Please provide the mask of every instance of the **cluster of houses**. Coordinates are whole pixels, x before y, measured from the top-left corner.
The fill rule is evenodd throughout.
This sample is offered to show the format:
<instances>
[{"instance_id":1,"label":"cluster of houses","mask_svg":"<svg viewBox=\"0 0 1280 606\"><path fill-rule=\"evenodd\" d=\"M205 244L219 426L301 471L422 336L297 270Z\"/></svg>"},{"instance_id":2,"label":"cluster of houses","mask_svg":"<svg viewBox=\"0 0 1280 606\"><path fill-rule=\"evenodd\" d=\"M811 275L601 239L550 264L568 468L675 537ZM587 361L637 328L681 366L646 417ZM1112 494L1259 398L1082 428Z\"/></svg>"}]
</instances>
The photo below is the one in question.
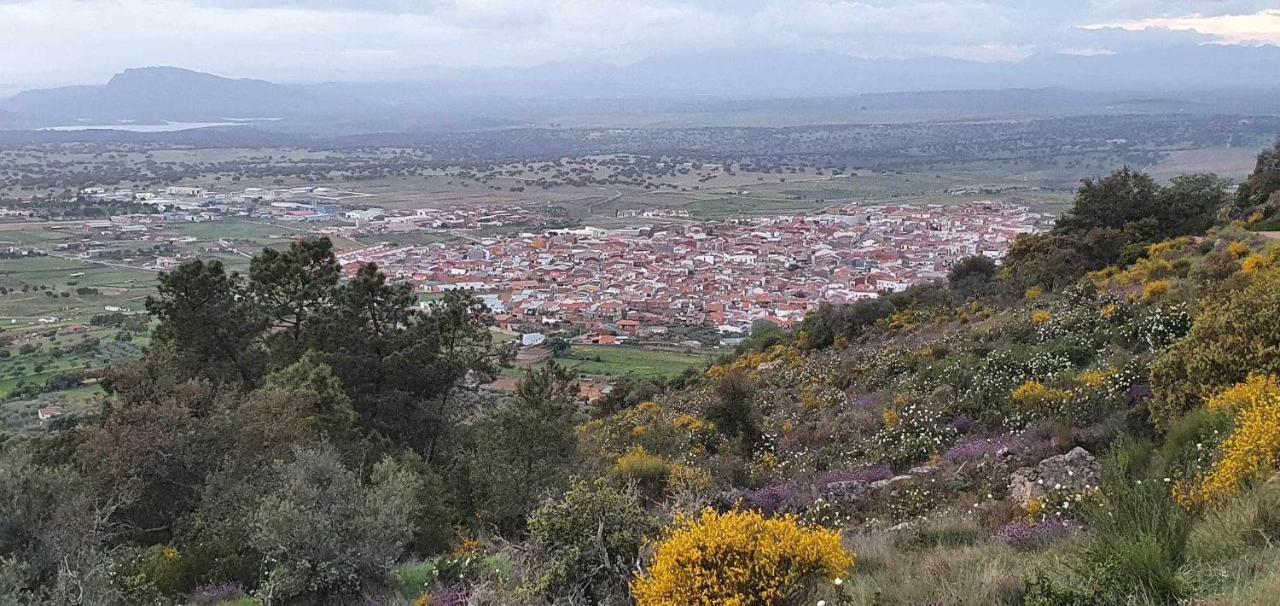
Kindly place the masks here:
<instances>
[{"instance_id":1,"label":"cluster of houses","mask_svg":"<svg viewBox=\"0 0 1280 606\"><path fill-rule=\"evenodd\" d=\"M464 205L447 208L427 208L391 211L375 206L365 207L341 206L336 202L364 196L323 187L263 188L252 187L236 192L211 192L197 187L168 187L157 191L111 190L96 187L80 190L81 197L106 202L127 202L146 206L146 212L123 214L86 222L90 231L143 232L158 224L217 220L230 217L243 217L271 221L321 223L348 231L371 234L458 229L474 229L515 225L538 225L546 220L542 215L525 207L514 205Z\"/></svg>"},{"instance_id":2,"label":"cluster of houses","mask_svg":"<svg viewBox=\"0 0 1280 606\"><path fill-rule=\"evenodd\" d=\"M715 326L728 335L745 333L756 320L768 320L782 326L794 325L822 301L850 302L945 277L953 262L968 256L1002 257L1018 235L1043 230L1052 219L1015 203L989 202L950 205L853 207L836 213L812 216L776 216L717 223L659 225L612 230L589 227L490 237L467 244L443 243L424 246L379 245L342 254L340 260L351 273L369 261L426 293L463 289L480 295L502 328L524 331L572 329L606 338L644 337L677 325Z\"/></svg>"}]
</instances>

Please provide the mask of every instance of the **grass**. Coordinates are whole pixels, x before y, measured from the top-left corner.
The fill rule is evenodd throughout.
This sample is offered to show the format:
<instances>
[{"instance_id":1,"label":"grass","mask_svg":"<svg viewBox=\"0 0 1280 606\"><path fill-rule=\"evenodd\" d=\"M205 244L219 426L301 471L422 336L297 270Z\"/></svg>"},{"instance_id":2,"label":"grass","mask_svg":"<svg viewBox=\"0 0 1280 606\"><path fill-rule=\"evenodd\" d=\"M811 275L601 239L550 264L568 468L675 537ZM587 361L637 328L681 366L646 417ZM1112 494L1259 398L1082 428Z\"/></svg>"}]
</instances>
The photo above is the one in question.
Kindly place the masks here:
<instances>
[{"instance_id":1,"label":"grass","mask_svg":"<svg viewBox=\"0 0 1280 606\"><path fill-rule=\"evenodd\" d=\"M392 570L390 576L392 585L400 596L406 599L412 600L422 595L427 589L428 584L435 580L437 573L434 561L424 561L422 562L413 562L401 565Z\"/></svg>"},{"instance_id":2,"label":"grass","mask_svg":"<svg viewBox=\"0 0 1280 606\"><path fill-rule=\"evenodd\" d=\"M853 574L843 586L852 599L850 603L858 605L890 604L1017 604L1023 578L1031 573L1032 562L1025 555L1006 546L980 541L922 549L915 549L905 545L894 532L872 531L850 536L845 543L857 558Z\"/></svg>"},{"instance_id":3,"label":"grass","mask_svg":"<svg viewBox=\"0 0 1280 606\"><path fill-rule=\"evenodd\" d=\"M162 232L167 236L189 236L211 241L223 239L260 241L264 245L269 243L288 242L304 234L281 226L238 219L226 219L228 220L182 224L167 228Z\"/></svg>"},{"instance_id":4,"label":"grass","mask_svg":"<svg viewBox=\"0 0 1280 606\"><path fill-rule=\"evenodd\" d=\"M710 360L710 356L706 354L680 352L639 348L630 346L574 346L568 356L557 360L561 364L580 373L591 375L626 376L645 378L668 378L679 374L688 368L701 366Z\"/></svg>"}]
</instances>

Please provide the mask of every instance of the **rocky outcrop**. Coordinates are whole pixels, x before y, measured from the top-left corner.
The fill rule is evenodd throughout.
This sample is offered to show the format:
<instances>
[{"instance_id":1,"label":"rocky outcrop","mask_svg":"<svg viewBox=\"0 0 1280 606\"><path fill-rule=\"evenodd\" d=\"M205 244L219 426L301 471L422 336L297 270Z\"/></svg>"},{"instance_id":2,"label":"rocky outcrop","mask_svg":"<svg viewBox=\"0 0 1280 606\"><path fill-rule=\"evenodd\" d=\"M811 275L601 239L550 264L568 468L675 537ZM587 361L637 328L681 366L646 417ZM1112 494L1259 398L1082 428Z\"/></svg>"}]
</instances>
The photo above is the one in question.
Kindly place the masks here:
<instances>
[{"instance_id":1,"label":"rocky outcrop","mask_svg":"<svg viewBox=\"0 0 1280 606\"><path fill-rule=\"evenodd\" d=\"M1050 493L1079 493L1098 485L1100 474L1100 467L1096 458L1083 448L1078 447L1065 454L1046 458L1034 467L1024 467L1017 470L1011 476L1009 491L1009 497L1013 503L1024 508L1034 499L1043 502Z\"/></svg>"}]
</instances>

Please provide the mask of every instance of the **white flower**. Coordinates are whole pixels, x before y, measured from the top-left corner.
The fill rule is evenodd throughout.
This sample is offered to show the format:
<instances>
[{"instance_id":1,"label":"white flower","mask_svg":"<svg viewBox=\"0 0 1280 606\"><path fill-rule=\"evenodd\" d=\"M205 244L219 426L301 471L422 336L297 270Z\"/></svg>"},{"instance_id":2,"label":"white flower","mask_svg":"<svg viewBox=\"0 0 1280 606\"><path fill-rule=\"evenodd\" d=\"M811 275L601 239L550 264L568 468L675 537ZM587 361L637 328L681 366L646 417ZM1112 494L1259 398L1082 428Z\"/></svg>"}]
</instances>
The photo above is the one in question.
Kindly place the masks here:
<instances>
[{"instance_id":1,"label":"white flower","mask_svg":"<svg viewBox=\"0 0 1280 606\"><path fill-rule=\"evenodd\" d=\"M817 606L825 606L826 604L825 600L819 600L816 605Z\"/></svg>"},{"instance_id":2,"label":"white flower","mask_svg":"<svg viewBox=\"0 0 1280 606\"><path fill-rule=\"evenodd\" d=\"M834 579L833 583L837 586L839 586L843 584L843 579L837 577L837 578Z\"/></svg>"}]
</instances>

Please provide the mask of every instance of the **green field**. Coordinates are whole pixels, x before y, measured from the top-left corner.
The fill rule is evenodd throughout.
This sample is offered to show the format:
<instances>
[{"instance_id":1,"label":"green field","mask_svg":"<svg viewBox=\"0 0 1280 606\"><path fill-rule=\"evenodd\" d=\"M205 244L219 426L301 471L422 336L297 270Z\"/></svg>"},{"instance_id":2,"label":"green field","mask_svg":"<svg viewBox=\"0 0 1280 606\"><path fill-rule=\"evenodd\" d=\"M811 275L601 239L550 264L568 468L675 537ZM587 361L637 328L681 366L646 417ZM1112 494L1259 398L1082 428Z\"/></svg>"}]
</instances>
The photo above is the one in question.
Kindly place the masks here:
<instances>
[{"instance_id":1,"label":"green field","mask_svg":"<svg viewBox=\"0 0 1280 606\"><path fill-rule=\"evenodd\" d=\"M98 406L98 398L104 393L99 386L93 385L42 395L32 399L12 400L0 402L0 431L19 432L29 432L37 430L42 426L42 422L38 419L37 412L42 407L53 405L62 406L66 414L83 414L95 412Z\"/></svg>"},{"instance_id":2,"label":"green field","mask_svg":"<svg viewBox=\"0 0 1280 606\"><path fill-rule=\"evenodd\" d=\"M628 346L574 346L567 357L557 359L557 363L585 375L622 376L663 379L672 377L679 374L688 368L702 366L711 360L710 354L690 353L662 350L646 349Z\"/></svg>"},{"instance_id":3,"label":"green field","mask_svg":"<svg viewBox=\"0 0 1280 606\"><path fill-rule=\"evenodd\" d=\"M162 232L167 236L189 236L209 241L215 241L219 239L240 240L249 240L265 244L287 242L305 234L305 230L295 231L289 228L272 224L238 219L228 219L220 221L185 223L168 227Z\"/></svg>"}]
</instances>

